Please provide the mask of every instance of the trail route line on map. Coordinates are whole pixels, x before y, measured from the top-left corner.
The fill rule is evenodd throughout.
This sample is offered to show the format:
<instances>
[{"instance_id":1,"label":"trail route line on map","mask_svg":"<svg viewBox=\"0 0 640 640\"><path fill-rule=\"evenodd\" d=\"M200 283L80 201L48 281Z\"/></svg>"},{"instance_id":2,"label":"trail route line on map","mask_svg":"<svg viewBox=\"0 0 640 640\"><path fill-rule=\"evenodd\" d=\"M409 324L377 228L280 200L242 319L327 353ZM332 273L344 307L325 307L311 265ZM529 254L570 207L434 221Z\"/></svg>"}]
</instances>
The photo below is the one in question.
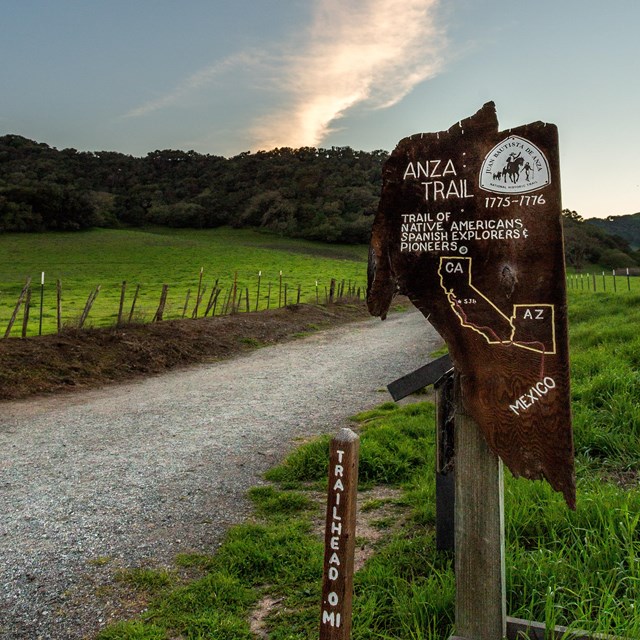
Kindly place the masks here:
<instances>
[{"instance_id":1,"label":"trail route line on map","mask_svg":"<svg viewBox=\"0 0 640 640\"><path fill-rule=\"evenodd\" d=\"M479 334L491 345L512 346L543 354L556 354L555 319L555 309L553 304L539 303L512 305L512 315L508 316L477 288L472 283L472 257L442 256L440 260L438 271L441 286L453 311L459 320L462 327L467 328Z\"/></svg>"}]
</instances>

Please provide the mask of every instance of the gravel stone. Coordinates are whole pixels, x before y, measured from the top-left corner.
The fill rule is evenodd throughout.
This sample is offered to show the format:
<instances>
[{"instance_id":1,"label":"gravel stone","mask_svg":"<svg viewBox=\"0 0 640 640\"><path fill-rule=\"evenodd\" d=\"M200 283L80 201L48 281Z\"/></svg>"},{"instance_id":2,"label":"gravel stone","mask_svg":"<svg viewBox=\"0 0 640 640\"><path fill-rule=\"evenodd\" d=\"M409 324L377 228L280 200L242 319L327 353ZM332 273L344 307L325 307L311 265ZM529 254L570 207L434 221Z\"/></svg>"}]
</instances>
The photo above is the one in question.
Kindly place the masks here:
<instances>
[{"instance_id":1,"label":"gravel stone","mask_svg":"<svg viewBox=\"0 0 640 640\"><path fill-rule=\"evenodd\" d=\"M58 640L90 638L124 612L112 589L115 571L120 567L170 566L176 554L186 552L210 553L219 545L227 528L246 519L250 512L245 490L261 482L261 475L285 456L300 438L335 432L348 416L389 399L386 384L426 363L442 341L419 312L392 314L385 322L373 319L314 334L306 338L260 349L227 361L198 366L139 381L71 395L2 403L0 410L0 495L4 513L0 525L0 633L2 639Z\"/></svg>"}]
</instances>

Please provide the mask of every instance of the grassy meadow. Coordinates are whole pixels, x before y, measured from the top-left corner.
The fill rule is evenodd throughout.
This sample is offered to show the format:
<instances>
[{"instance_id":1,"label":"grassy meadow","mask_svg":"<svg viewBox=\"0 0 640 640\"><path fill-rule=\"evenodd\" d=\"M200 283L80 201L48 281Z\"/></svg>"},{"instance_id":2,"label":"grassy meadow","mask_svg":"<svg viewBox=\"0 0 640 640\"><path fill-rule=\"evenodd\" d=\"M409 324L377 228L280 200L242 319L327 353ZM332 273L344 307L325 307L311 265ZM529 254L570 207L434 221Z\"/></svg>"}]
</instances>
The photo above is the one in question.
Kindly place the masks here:
<instances>
[{"instance_id":1,"label":"grassy meadow","mask_svg":"<svg viewBox=\"0 0 640 640\"><path fill-rule=\"evenodd\" d=\"M570 292L570 330L572 365L572 386L578 496L576 512L568 511L561 497L546 484L505 476L507 607L508 615L598 633L611 633L630 638L640 638L640 330L640 295L604 293L597 298ZM148 601L148 608L139 620L119 622L100 633L99 640L165 640L169 638L254 639L249 623L250 613L267 601L275 602L263 623L271 640L317 639L323 550L321 528L327 468L329 437L321 437L298 448L280 465L266 475L271 484L253 489L250 495L255 504L255 519L232 529L217 554L180 555L171 570L134 567L119 572L117 578ZM353 640L446 640L453 631L455 586L451 557L435 551L434 408L428 401L401 407L389 402L352 420L361 437L360 481L361 501L370 525L384 534L373 544L375 551L355 577ZM389 486L398 489L391 497L377 498L376 489ZM370 544L360 538L357 546Z\"/></svg>"},{"instance_id":2,"label":"grassy meadow","mask_svg":"<svg viewBox=\"0 0 640 640\"><path fill-rule=\"evenodd\" d=\"M216 311L218 315L237 273L237 289L244 294L249 287L251 311L256 308L258 275L261 271L259 309L265 309L271 284L270 308L284 304L284 287L287 286L288 303L295 302L300 284L302 302L316 301L316 286L321 302L332 278L365 289L367 246L332 245L282 238L275 235L225 228L207 230L151 228L131 230L96 229L79 233L0 234L0 329L3 335L27 276L33 278L28 335L37 335L39 328L40 290L41 272L45 273L43 316L43 333L54 333L57 328L56 297L56 279L62 282L62 323L72 326L77 323L90 293L99 285L101 289L87 320L86 326L110 326L116 323L123 280L127 282L123 316L128 318L137 284L140 290L134 313L135 321L150 321L157 310L163 283L169 286L164 319L178 318L183 314L187 292L191 290L186 316L191 316L196 301L200 272L203 267L203 293L199 311L201 317L216 279L221 290ZM22 309L11 335L21 335ZM282 270L282 293L279 287Z\"/></svg>"},{"instance_id":3,"label":"grassy meadow","mask_svg":"<svg viewBox=\"0 0 640 640\"><path fill-rule=\"evenodd\" d=\"M27 336L37 335L39 331L41 272L45 273L43 305L43 334L57 331L56 280L62 283L62 324L76 326L88 299L97 286L101 288L84 326L112 326L116 324L123 281L127 283L122 318L129 318L136 288L140 287L132 318L138 322L151 322L158 306L163 285L169 285L164 319L192 316L196 302L201 268L203 273L199 316L204 313L215 285L221 290L215 307L216 315L221 313L237 274L238 299L242 295L241 311L245 311L247 287L251 311L284 304L286 287L287 303L296 302L299 285L302 302L323 301L333 278L365 293L367 246L329 245L246 230L225 228L201 230L156 228L128 230L98 229L77 233L0 234L0 331L3 335L27 277L32 277L30 310ZM596 276L596 293L640 293L640 278L613 277L608 271L604 276L599 272ZM593 295L593 275L570 274L567 281L568 291ZM21 336L24 304L13 327L12 336ZM188 290L191 294L185 309Z\"/></svg>"}]
</instances>

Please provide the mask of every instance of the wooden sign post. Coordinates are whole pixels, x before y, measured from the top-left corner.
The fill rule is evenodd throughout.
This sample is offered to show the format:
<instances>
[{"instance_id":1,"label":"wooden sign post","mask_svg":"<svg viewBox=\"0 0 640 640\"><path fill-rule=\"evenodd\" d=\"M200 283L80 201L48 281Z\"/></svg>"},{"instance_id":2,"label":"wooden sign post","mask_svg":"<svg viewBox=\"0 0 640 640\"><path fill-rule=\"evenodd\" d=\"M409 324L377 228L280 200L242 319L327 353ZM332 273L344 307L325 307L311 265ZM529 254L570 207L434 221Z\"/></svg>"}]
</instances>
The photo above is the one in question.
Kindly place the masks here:
<instances>
[{"instance_id":1,"label":"wooden sign post","mask_svg":"<svg viewBox=\"0 0 640 640\"><path fill-rule=\"evenodd\" d=\"M348 640L350 636L354 563L359 448L359 438L353 431L344 428L331 440L325 539L324 569L319 640Z\"/></svg>"}]
</instances>

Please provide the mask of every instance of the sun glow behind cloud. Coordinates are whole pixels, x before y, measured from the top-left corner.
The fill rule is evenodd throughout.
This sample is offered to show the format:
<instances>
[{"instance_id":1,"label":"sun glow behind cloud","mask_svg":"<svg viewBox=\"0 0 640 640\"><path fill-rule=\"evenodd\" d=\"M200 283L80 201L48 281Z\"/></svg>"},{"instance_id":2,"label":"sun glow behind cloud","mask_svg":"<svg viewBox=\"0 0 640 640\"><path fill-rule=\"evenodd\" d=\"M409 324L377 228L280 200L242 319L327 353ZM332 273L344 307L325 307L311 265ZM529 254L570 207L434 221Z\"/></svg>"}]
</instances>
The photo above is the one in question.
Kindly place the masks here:
<instances>
[{"instance_id":1,"label":"sun glow behind cloud","mask_svg":"<svg viewBox=\"0 0 640 640\"><path fill-rule=\"evenodd\" d=\"M285 55L277 83L282 98L280 107L261 119L252 129L255 145L259 148L317 146L332 130L333 123L345 115L349 109L359 105L374 109L388 108L401 100L418 84L438 73L442 66L442 55L446 44L443 30L437 23L434 15L439 0L358 0L346 3L342 0L318 0L313 21L298 52Z\"/></svg>"},{"instance_id":2,"label":"sun glow behind cloud","mask_svg":"<svg viewBox=\"0 0 640 640\"><path fill-rule=\"evenodd\" d=\"M335 123L356 107L368 109L384 109L395 105L419 84L441 71L446 45L444 30L435 17L440 0L315 0L311 22L281 43L234 53L191 74L165 93L129 111L124 118L142 118L173 108L201 110L203 104L216 99L215 88L233 74L237 88L243 87L259 112L251 117L253 124L243 127L245 140L253 150L280 147L318 146L335 128Z\"/></svg>"}]
</instances>

